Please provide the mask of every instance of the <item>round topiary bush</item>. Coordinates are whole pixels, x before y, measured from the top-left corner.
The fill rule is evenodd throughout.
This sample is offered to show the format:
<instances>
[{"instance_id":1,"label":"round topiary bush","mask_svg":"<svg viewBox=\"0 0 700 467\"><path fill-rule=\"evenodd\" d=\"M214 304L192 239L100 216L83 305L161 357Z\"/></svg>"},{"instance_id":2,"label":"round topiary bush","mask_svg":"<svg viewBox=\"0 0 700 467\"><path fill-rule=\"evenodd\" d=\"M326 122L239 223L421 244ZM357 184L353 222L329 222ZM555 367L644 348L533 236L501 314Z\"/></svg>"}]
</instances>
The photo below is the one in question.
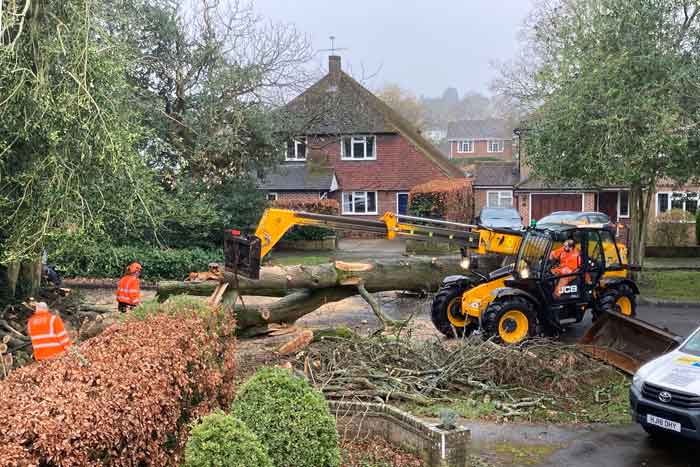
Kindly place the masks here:
<instances>
[{"instance_id":1,"label":"round topiary bush","mask_svg":"<svg viewBox=\"0 0 700 467\"><path fill-rule=\"evenodd\" d=\"M282 369L266 368L259 371L239 388L231 413L244 422L255 433L266 448L275 467L334 467L340 465L340 457L335 421L322 394L311 387L307 381L293 376L289 371Z\"/></svg>"},{"instance_id":2,"label":"round topiary bush","mask_svg":"<svg viewBox=\"0 0 700 467\"><path fill-rule=\"evenodd\" d=\"M271 461L265 448L253 432L241 421L230 415L218 411L202 418L192 430L190 438L186 445L184 467L207 467L216 466L239 467L273 467Z\"/></svg>"}]
</instances>

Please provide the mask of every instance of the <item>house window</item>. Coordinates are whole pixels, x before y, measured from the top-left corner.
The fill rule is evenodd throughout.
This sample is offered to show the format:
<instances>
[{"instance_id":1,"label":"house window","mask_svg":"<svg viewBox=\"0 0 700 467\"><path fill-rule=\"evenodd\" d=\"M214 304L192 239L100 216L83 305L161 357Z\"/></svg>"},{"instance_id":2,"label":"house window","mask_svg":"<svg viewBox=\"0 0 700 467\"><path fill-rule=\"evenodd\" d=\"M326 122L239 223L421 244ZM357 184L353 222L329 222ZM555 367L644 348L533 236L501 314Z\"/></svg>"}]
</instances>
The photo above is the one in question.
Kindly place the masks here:
<instances>
[{"instance_id":1,"label":"house window","mask_svg":"<svg viewBox=\"0 0 700 467\"><path fill-rule=\"evenodd\" d=\"M618 194L618 218L629 218L629 191L619 191Z\"/></svg>"},{"instance_id":2,"label":"house window","mask_svg":"<svg viewBox=\"0 0 700 467\"><path fill-rule=\"evenodd\" d=\"M408 213L409 193L405 192L397 193L397 207L396 212L400 215L407 215Z\"/></svg>"},{"instance_id":3,"label":"house window","mask_svg":"<svg viewBox=\"0 0 700 467\"><path fill-rule=\"evenodd\" d=\"M344 214L377 214L377 192L355 191L357 192L344 192L342 196L343 204L342 209Z\"/></svg>"},{"instance_id":4,"label":"house window","mask_svg":"<svg viewBox=\"0 0 700 467\"><path fill-rule=\"evenodd\" d=\"M320 192L319 193L319 199L321 200L328 199L328 192L326 191L322 191Z\"/></svg>"},{"instance_id":5,"label":"house window","mask_svg":"<svg viewBox=\"0 0 700 467\"><path fill-rule=\"evenodd\" d=\"M513 196L512 191L487 191L487 207L492 208L509 208L513 207Z\"/></svg>"},{"instance_id":6,"label":"house window","mask_svg":"<svg viewBox=\"0 0 700 467\"><path fill-rule=\"evenodd\" d=\"M267 193L267 200L270 201L274 201L278 200L278 194L274 192L271 192Z\"/></svg>"},{"instance_id":7,"label":"house window","mask_svg":"<svg viewBox=\"0 0 700 467\"><path fill-rule=\"evenodd\" d=\"M488 152L491 153L500 153L504 151L504 141L502 140L488 140Z\"/></svg>"},{"instance_id":8,"label":"house window","mask_svg":"<svg viewBox=\"0 0 700 467\"><path fill-rule=\"evenodd\" d=\"M695 192L659 192L656 196L656 201L657 215L668 211L672 209L676 209L683 210L693 215L697 214L698 208L699 193Z\"/></svg>"},{"instance_id":9,"label":"house window","mask_svg":"<svg viewBox=\"0 0 700 467\"><path fill-rule=\"evenodd\" d=\"M287 149L285 157L285 161L306 161L306 156L307 142L306 138L300 139L295 139L287 143Z\"/></svg>"},{"instance_id":10,"label":"house window","mask_svg":"<svg viewBox=\"0 0 700 467\"><path fill-rule=\"evenodd\" d=\"M376 159L376 138L373 136L348 136L342 138L341 155L341 159L346 160L371 160Z\"/></svg>"},{"instance_id":11,"label":"house window","mask_svg":"<svg viewBox=\"0 0 700 467\"><path fill-rule=\"evenodd\" d=\"M458 148L457 152L460 153L472 153L474 152L473 147L473 141L469 140L465 140L461 141L458 141Z\"/></svg>"}]
</instances>

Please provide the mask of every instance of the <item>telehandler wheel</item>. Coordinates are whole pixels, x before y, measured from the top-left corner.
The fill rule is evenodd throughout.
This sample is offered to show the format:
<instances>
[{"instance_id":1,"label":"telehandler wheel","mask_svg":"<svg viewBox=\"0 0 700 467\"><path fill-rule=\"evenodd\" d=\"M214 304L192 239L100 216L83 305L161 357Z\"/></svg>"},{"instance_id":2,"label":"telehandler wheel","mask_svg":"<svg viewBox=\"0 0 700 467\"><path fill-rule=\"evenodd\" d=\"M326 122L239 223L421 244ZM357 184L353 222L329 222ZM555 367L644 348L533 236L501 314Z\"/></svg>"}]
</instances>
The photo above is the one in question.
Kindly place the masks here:
<instances>
[{"instance_id":1,"label":"telehandler wheel","mask_svg":"<svg viewBox=\"0 0 700 467\"><path fill-rule=\"evenodd\" d=\"M469 288L454 284L449 284L440 289L434 298L431 309L431 319L435 327L443 334L448 337L461 337L470 335L479 325L469 321L468 317L464 316L461 311L461 301L463 293Z\"/></svg>"},{"instance_id":2,"label":"telehandler wheel","mask_svg":"<svg viewBox=\"0 0 700 467\"><path fill-rule=\"evenodd\" d=\"M636 316L636 298L632 288L628 285L623 283L617 286L606 289L601 295L598 302L598 309L603 311L616 312L620 313L625 316L632 317Z\"/></svg>"},{"instance_id":3,"label":"telehandler wheel","mask_svg":"<svg viewBox=\"0 0 700 467\"><path fill-rule=\"evenodd\" d=\"M528 338L536 336L537 326L536 316L531 303L524 298L511 296L498 299L491 303L485 312L484 321L484 327L486 331L486 337L496 336L497 340L506 344L517 344Z\"/></svg>"}]
</instances>

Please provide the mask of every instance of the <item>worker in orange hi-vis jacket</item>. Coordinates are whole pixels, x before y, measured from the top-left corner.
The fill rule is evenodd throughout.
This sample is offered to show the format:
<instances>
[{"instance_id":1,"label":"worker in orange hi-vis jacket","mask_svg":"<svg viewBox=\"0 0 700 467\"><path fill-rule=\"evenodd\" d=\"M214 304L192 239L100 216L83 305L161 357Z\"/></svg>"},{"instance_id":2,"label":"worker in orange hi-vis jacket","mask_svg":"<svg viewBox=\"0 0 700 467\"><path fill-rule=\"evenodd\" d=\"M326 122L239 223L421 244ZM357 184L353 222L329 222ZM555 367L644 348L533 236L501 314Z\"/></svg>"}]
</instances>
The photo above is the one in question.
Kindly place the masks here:
<instances>
[{"instance_id":1,"label":"worker in orange hi-vis jacket","mask_svg":"<svg viewBox=\"0 0 700 467\"><path fill-rule=\"evenodd\" d=\"M39 361L54 358L64 353L67 348L71 345L71 341L64 326L62 319L57 315L50 312L46 303L40 302L35 305L35 311L27 323L28 333L31 339L35 359Z\"/></svg>"},{"instance_id":2,"label":"worker in orange hi-vis jacket","mask_svg":"<svg viewBox=\"0 0 700 467\"><path fill-rule=\"evenodd\" d=\"M126 312L141 303L140 282L139 278L141 273L142 267L138 262L132 262L127 268L126 274L119 281L116 295L116 299L118 303L118 308L120 312Z\"/></svg>"}]
</instances>

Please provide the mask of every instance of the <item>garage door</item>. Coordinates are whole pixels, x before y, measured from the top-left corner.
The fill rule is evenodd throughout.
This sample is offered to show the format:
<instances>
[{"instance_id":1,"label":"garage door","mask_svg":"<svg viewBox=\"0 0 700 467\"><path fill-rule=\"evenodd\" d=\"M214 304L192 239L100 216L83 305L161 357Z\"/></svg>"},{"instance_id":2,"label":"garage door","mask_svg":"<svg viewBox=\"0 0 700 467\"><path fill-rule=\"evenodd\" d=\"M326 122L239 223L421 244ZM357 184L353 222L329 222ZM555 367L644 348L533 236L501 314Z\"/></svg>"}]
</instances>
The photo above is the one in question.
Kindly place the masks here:
<instances>
[{"instance_id":1,"label":"garage door","mask_svg":"<svg viewBox=\"0 0 700 467\"><path fill-rule=\"evenodd\" d=\"M537 220L555 211L582 211L582 194L531 194L531 218Z\"/></svg>"}]
</instances>

